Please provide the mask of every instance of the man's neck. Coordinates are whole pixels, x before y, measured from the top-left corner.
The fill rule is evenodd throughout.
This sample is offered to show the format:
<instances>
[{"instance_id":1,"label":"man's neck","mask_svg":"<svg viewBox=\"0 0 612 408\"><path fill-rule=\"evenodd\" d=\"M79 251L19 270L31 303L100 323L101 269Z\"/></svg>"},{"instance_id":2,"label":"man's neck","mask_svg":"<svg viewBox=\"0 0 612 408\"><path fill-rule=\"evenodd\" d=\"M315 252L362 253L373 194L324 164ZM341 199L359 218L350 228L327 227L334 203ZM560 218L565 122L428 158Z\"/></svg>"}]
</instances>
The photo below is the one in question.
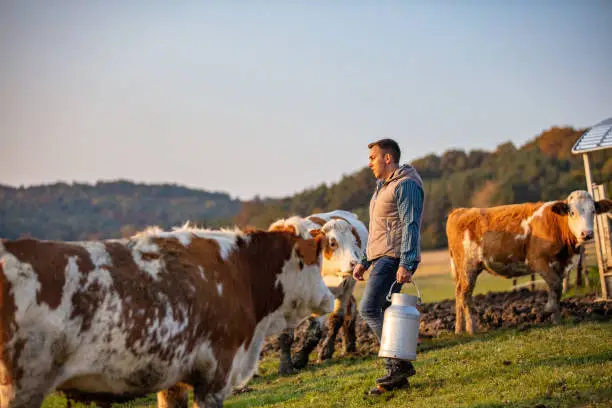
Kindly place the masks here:
<instances>
[{"instance_id":1,"label":"man's neck","mask_svg":"<svg viewBox=\"0 0 612 408\"><path fill-rule=\"evenodd\" d=\"M384 176L383 175L382 180L387 181L395 172L399 167L398 165L393 165L386 170L388 170Z\"/></svg>"}]
</instances>

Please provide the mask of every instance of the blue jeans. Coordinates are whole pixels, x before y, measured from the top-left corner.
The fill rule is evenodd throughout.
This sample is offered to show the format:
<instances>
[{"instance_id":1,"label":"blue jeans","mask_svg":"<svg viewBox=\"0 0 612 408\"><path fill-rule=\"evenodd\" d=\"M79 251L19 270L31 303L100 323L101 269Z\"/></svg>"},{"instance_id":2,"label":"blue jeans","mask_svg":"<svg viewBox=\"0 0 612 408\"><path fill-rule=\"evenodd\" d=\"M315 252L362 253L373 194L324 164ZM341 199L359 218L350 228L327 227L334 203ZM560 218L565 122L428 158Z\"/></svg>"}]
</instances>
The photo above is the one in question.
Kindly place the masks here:
<instances>
[{"instance_id":1,"label":"blue jeans","mask_svg":"<svg viewBox=\"0 0 612 408\"><path fill-rule=\"evenodd\" d=\"M360 314L377 337L380 344L384 315L384 311L391 304L385 299L392 285L395 281L400 259L387 256L383 256L375 260L370 267L370 272L360 305ZM399 292L403 285L398 283L393 286L393 293Z\"/></svg>"}]
</instances>

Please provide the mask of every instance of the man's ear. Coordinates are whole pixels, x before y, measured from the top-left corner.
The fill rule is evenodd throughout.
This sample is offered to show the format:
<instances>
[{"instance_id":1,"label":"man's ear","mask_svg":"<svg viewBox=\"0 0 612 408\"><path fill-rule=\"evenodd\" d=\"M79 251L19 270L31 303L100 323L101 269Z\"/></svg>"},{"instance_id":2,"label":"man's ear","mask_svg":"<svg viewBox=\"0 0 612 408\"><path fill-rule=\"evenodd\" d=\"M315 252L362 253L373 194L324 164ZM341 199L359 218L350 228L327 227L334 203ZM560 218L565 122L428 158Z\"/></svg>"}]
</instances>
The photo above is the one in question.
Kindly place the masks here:
<instances>
[{"instance_id":1,"label":"man's ear","mask_svg":"<svg viewBox=\"0 0 612 408\"><path fill-rule=\"evenodd\" d=\"M600 214L612 211L612 200L604 199L595 202L595 210L597 214Z\"/></svg>"},{"instance_id":2,"label":"man's ear","mask_svg":"<svg viewBox=\"0 0 612 408\"><path fill-rule=\"evenodd\" d=\"M387 164L389 164L393 162L393 159L390 153L384 153L383 157L383 161Z\"/></svg>"},{"instance_id":3,"label":"man's ear","mask_svg":"<svg viewBox=\"0 0 612 408\"><path fill-rule=\"evenodd\" d=\"M558 201L553 204L551 208L552 212L563 216L568 214L569 212L569 208L568 204L562 201Z\"/></svg>"}]
</instances>

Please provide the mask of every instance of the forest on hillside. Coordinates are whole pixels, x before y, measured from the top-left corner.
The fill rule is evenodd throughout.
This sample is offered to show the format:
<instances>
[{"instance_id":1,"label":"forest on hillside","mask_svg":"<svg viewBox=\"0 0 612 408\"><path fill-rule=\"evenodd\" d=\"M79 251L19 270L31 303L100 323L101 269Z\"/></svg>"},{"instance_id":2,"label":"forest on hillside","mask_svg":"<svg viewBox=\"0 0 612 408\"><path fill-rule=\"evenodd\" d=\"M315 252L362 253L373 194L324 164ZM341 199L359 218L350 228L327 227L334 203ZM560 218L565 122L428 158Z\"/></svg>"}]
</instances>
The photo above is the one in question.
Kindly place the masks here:
<instances>
[{"instance_id":1,"label":"forest on hillside","mask_svg":"<svg viewBox=\"0 0 612 408\"><path fill-rule=\"evenodd\" d=\"M210 227L238 225L264 228L277 218L338 209L356 212L367 224L368 218L367 207L376 181L366 166L361 170L344 176L336 183L320 185L286 198L264 198L243 202L230 198L229 194L191 189L172 184L156 185L139 184L123 180L92 184L64 183L18 188L0 185L0 238L31 237L70 240L126 236L149 225L167 228L181 224L188 220ZM574 189L586 189L582 157L571 154L571 147L584 130L565 127L552 127L519 148L510 143L501 144L494 151L450 149L439 156L431 154L411 162L423 177L426 197L424 214L422 243L424 249L442 248L447 244L444 230L447 213L453 208L468 206L488 206L529 201L563 199ZM608 192L612 191L612 153L608 150L590 154L594 180L605 183Z\"/></svg>"},{"instance_id":2,"label":"forest on hillside","mask_svg":"<svg viewBox=\"0 0 612 408\"><path fill-rule=\"evenodd\" d=\"M44 239L75 240L128 236L150 225L156 225L166 228L183 224L188 220L205 222L209 226L219 226L215 221L229 220L239 211L241 204L239 200L233 200L227 194L197 190L170 184L146 185L123 180L108 182L99 182L93 185L78 183L71 184L59 183L23 188L17 188L0 185L0 238L14 238L29 236Z\"/></svg>"},{"instance_id":3,"label":"forest on hillside","mask_svg":"<svg viewBox=\"0 0 612 408\"><path fill-rule=\"evenodd\" d=\"M445 224L447 215L452 208L471 206L481 207L530 201L563 199L574 189L586 189L582 156L571 154L571 149L578 138L586 129L575 129L567 127L552 127L519 148L509 143L500 144L495 151L471 150L449 150L438 156L433 154L417 159L411 163L423 177L426 198L422 231L422 245L425 250L446 247ZM238 225L266 226L275 219L293 214L302 215L339 208L356 212L367 224L368 218L368 207L375 181L368 167L353 174L346 175L337 183L328 186L323 184L290 197L279 199L267 199L245 202L234 220ZM609 150L590 153L591 169L594 180L605 183L608 192L612 191L612 155Z\"/></svg>"}]
</instances>

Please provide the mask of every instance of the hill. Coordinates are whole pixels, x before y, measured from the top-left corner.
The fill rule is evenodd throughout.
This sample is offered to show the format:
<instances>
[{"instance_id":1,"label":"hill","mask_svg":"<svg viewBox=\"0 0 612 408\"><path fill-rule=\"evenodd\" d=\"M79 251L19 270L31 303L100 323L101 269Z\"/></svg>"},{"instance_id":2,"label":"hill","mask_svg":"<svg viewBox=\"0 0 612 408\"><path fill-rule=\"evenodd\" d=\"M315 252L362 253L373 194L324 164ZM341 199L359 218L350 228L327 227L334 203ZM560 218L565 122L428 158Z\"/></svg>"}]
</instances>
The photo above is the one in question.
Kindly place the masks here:
<instances>
[{"instance_id":1,"label":"hill","mask_svg":"<svg viewBox=\"0 0 612 408\"><path fill-rule=\"evenodd\" d=\"M241 207L240 201L231 199L228 194L209 192L168 184L148 185L119 180L111 182L99 182L94 185L58 183L24 188L17 188L0 185L0 237L15 238L28 235L43 239L56 239L69 240L118 237L122 235L128 235L151 224L166 228L182 224L187 220L200 221L215 226L215 221L230 220Z\"/></svg>"}]
</instances>

